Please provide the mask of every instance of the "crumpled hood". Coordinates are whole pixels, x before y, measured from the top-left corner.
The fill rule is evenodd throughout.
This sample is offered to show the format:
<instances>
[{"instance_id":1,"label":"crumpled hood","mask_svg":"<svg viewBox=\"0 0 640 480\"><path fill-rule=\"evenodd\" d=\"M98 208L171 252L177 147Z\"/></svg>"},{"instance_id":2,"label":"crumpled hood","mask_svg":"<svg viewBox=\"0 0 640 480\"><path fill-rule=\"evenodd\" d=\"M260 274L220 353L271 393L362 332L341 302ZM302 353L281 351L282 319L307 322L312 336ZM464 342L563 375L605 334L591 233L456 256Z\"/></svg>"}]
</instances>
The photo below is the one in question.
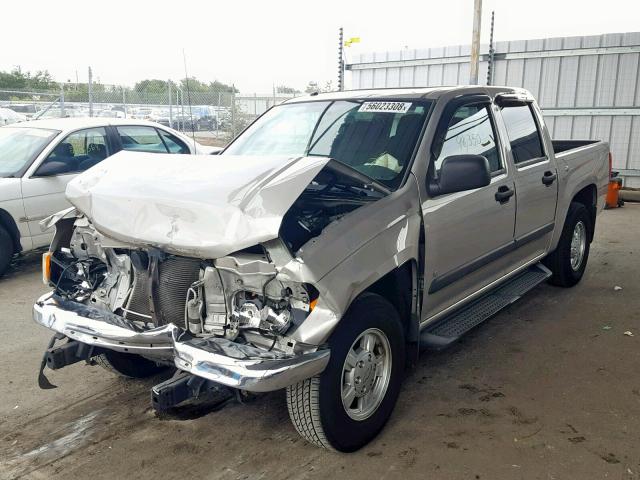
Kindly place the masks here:
<instances>
[{"instance_id":1,"label":"crumpled hood","mask_svg":"<svg viewBox=\"0 0 640 480\"><path fill-rule=\"evenodd\" d=\"M287 158L283 157L184 155L158 154L122 151L112 156L75 178L67 185L66 196L77 209L88 217L99 232L120 241L143 246L152 246L174 254L213 259L276 238L284 215L297 198L330 159L322 157Z\"/></svg>"}]
</instances>

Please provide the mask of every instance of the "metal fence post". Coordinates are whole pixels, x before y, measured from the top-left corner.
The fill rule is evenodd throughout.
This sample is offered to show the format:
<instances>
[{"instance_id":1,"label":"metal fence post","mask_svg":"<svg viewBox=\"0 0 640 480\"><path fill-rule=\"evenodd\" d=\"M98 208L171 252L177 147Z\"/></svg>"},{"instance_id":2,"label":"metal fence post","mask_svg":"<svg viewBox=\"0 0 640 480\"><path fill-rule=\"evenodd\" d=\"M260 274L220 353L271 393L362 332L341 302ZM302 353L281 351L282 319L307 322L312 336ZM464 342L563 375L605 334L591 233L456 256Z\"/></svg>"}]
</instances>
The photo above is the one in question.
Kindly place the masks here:
<instances>
[{"instance_id":1,"label":"metal fence post","mask_svg":"<svg viewBox=\"0 0 640 480\"><path fill-rule=\"evenodd\" d=\"M65 117L65 103L64 88L64 84L60 84L60 115L61 117Z\"/></svg>"},{"instance_id":2,"label":"metal fence post","mask_svg":"<svg viewBox=\"0 0 640 480\"><path fill-rule=\"evenodd\" d=\"M173 120L172 99L172 91L171 82L172 81L168 80L167 85L168 96L169 112L169 124L170 128L173 128Z\"/></svg>"},{"instance_id":3,"label":"metal fence post","mask_svg":"<svg viewBox=\"0 0 640 480\"><path fill-rule=\"evenodd\" d=\"M181 125L181 131L185 131L185 124L184 103L184 93L182 89L179 89L180 97L180 120L179 124Z\"/></svg>"},{"instance_id":4,"label":"metal fence post","mask_svg":"<svg viewBox=\"0 0 640 480\"><path fill-rule=\"evenodd\" d=\"M127 118L127 111L126 92L124 88L125 87L122 87L122 100L124 112L124 118Z\"/></svg>"},{"instance_id":5,"label":"metal fence post","mask_svg":"<svg viewBox=\"0 0 640 480\"><path fill-rule=\"evenodd\" d=\"M235 138L236 132L236 99L235 88L233 84L232 87L231 108L231 128L232 138Z\"/></svg>"},{"instance_id":6,"label":"metal fence post","mask_svg":"<svg viewBox=\"0 0 640 480\"><path fill-rule=\"evenodd\" d=\"M92 71L91 67L88 67L88 90L89 112L89 116L92 117L93 115L93 106L92 85Z\"/></svg>"},{"instance_id":7,"label":"metal fence post","mask_svg":"<svg viewBox=\"0 0 640 480\"><path fill-rule=\"evenodd\" d=\"M219 114L221 106L221 93L222 92L218 91L218 97L216 113L216 138L220 137L219 136L219 127L220 125Z\"/></svg>"}]
</instances>

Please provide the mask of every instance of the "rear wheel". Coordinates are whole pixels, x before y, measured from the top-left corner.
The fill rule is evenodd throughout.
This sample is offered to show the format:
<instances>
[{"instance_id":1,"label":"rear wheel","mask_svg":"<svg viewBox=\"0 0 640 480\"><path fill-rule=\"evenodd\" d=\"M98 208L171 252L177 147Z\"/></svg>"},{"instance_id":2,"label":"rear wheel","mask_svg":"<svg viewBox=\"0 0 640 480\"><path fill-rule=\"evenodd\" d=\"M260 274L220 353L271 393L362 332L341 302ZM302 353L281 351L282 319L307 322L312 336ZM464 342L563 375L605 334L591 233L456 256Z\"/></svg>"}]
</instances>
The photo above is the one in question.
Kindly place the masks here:
<instances>
[{"instance_id":1,"label":"rear wheel","mask_svg":"<svg viewBox=\"0 0 640 480\"><path fill-rule=\"evenodd\" d=\"M107 350L106 352L93 358L97 364L109 371L125 378L144 378L152 376L161 372L168 367L158 364L152 361L138 355Z\"/></svg>"},{"instance_id":2,"label":"rear wheel","mask_svg":"<svg viewBox=\"0 0 640 480\"><path fill-rule=\"evenodd\" d=\"M0 276L4 274L8 267L13 256L14 252L13 240L7 231L0 225Z\"/></svg>"},{"instance_id":3,"label":"rear wheel","mask_svg":"<svg viewBox=\"0 0 640 480\"><path fill-rule=\"evenodd\" d=\"M592 229L591 219L585 205L574 202L570 204L565 223L557 248L545 259L544 264L554 273L549 282L555 285L565 287L571 287L575 285L581 280L587 264L590 248L590 241Z\"/></svg>"},{"instance_id":4,"label":"rear wheel","mask_svg":"<svg viewBox=\"0 0 640 480\"><path fill-rule=\"evenodd\" d=\"M391 304L378 295L366 294L355 301L329 340L331 351L329 364L323 373L287 388L287 403L290 416L297 431L309 442L321 447L346 452L356 451L374 438L383 427L393 411L400 389L404 368L405 348L403 330L397 313Z\"/></svg>"}]
</instances>

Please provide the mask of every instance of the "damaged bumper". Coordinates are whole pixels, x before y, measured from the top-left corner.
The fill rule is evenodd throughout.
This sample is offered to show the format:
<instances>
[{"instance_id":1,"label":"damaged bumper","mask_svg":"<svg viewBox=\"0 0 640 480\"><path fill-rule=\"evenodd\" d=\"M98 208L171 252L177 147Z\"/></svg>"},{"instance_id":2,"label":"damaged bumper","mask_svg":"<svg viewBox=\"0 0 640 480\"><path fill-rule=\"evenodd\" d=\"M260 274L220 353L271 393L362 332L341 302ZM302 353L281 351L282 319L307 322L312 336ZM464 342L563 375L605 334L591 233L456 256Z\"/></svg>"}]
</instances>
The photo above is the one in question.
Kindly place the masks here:
<instances>
[{"instance_id":1,"label":"damaged bumper","mask_svg":"<svg viewBox=\"0 0 640 480\"><path fill-rule=\"evenodd\" d=\"M320 350L310 353L294 355L288 355L262 350L246 344L238 344L223 338L196 338L185 342L175 341L175 365L180 369L203 378L230 387L253 392L265 392L277 390L314 376L322 372L329 362L330 350Z\"/></svg>"},{"instance_id":2,"label":"damaged bumper","mask_svg":"<svg viewBox=\"0 0 640 480\"><path fill-rule=\"evenodd\" d=\"M33 317L35 322L65 336L86 344L122 352L171 359L173 355L173 332L177 327L172 324L148 330L144 330L133 323L115 314L76 302L65 300L50 294L46 294L38 299L33 308Z\"/></svg>"},{"instance_id":3,"label":"damaged bumper","mask_svg":"<svg viewBox=\"0 0 640 480\"><path fill-rule=\"evenodd\" d=\"M277 352L271 352L248 345L236 343L223 338L190 338L183 340L184 332L173 324L146 330L115 314L76 302L65 300L51 294L46 294L37 301L32 311L35 322L67 337L82 343L121 352L136 354L167 360L174 360L176 367L189 373L229 387L255 392L264 392L277 390L318 374L324 370L329 360L329 349L303 354L289 355Z\"/></svg>"}]
</instances>

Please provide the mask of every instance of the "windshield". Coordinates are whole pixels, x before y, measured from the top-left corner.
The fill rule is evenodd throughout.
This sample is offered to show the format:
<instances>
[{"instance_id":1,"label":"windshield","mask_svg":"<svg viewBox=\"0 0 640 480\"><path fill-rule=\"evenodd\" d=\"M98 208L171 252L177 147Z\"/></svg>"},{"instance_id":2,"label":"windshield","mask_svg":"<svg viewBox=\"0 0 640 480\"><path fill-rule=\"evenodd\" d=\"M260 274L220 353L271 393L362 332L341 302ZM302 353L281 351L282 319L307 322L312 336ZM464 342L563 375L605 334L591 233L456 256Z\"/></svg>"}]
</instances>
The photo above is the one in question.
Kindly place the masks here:
<instances>
[{"instance_id":1,"label":"windshield","mask_svg":"<svg viewBox=\"0 0 640 480\"><path fill-rule=\"evenodd\" d=\"M59 132L37 128L25 128L3 127L0 130L0 177L10 177L14 176L24 168L28 166L35 158L56 135Z\"/></svg>"},{"instance_id":2,"label":"windshield","mask_svg":"<svg viewBox=\"0 0 640 480\"><path fill-rule=\"evenodd\" d=\"M286 104L273 108L261 117L226 149L225 154L242 155L328 156L392 188L398 188L408 167L430 107L430 102L349 100L345 101L322 101Z\"/></svg>"}]
</instances>

